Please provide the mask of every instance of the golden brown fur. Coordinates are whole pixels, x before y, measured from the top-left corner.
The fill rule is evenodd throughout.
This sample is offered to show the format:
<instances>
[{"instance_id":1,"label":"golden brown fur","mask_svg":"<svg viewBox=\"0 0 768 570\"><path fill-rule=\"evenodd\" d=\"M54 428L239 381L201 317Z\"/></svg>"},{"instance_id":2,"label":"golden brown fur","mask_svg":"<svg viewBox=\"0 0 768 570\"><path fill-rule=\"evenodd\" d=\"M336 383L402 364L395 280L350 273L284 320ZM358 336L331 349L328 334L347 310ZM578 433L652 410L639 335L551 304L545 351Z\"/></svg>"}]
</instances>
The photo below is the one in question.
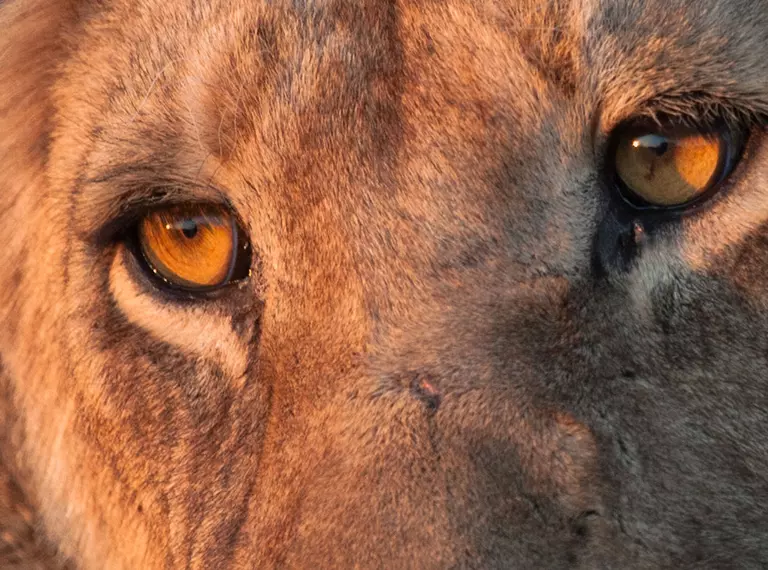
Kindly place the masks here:
<instances>
[{"instance_id":1,"label":"golden brown fur","mask_svg":"<svg viewBox=\"0 0 768 570\"><path fill-rule=\"evenodd\" d=\"M758 568L768 566L768 240L768 162L762 133L768 112L768 4L763 0L498 0L386 1L0 0L0 530L0 564L8 568L387 568ZM606 141L621 122L637 117L716 118L751 129L745 155L722 197L700 213L649 226L649 243L626 259L614 249L613 198L602 182ZM255 250L252 279L202 301L174 297L143 276L123 238L125 216L143 207L189 201L226 201L241 219Z\"/></svg>"}]
</instances>

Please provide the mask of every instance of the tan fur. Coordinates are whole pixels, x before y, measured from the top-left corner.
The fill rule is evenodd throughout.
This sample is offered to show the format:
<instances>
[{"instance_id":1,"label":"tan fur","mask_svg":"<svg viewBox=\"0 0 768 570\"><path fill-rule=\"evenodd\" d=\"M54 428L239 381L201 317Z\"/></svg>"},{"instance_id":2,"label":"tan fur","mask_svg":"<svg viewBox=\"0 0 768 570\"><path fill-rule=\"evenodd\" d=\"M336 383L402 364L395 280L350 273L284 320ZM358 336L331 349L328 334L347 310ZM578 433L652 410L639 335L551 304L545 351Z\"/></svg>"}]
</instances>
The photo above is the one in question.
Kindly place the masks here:
<instances>
[{"instance_id":1,"label":"tan fur","mask_svg":"<svg viewBox=\"0 0 768 570\"><path fill-rule=\"evenodd\" d=\"M245 1L113 0L0 0L0 567L21 569L298 568L763 568L768 563L768 296L764 283L768 268L768 166L762 135L768 112L768 4L763 0L453 0L414 2L371 0ZM635 212L629 222L615 213L625 207L604 175L611 134L629 119L667 120L698 124L712 119L751 132L741 161L716 201L692 215L660 220ZM127 212L194 200L229 204L251 239L251 278L204 299L174 296L145 274L128 244ZM636 220L647 224L648 239L623 260L616 235Z\"/></svg>"}]
</instances>

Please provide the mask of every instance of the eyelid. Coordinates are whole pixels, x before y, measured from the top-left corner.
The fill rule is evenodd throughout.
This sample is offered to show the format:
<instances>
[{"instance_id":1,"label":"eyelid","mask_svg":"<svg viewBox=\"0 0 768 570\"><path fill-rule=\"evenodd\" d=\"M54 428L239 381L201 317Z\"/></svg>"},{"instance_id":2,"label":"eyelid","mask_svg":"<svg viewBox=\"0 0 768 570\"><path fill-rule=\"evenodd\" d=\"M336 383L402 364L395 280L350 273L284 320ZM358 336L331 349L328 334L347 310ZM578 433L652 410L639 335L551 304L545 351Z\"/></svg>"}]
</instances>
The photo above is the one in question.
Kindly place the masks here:
<instances>
[{"instance_id":1,"label":"eyelid","mask_svg":"<svg viewBox=\"0 0 768 570\"><path fill-rule=\"evenodd\" d=\"M733 131L750 131L768 126L768 115L755 113L754 103L735 96L729 97L700 90L694 90L672 94L657 93L618 112L612 108L609 101L600 101L594 121L592 142L596 157L604 157L613 134L620 127L632 124L654 125L659 128L672 123L701 131L725 127Z\"/></svg>"},{"instance_id":2,"label":"eyelid","mask_svg":"<svg viewBox=\"0 0 768 570\"><path fill-rule=\"evenodd\" d=\"M126 196L121 201L119 196L112 206L112 212L108 219L97 225L84 236L84 240L96 246L105 246L119 240L145 216L151 212L178 206L202 205L223 208L230 212L237 222L241 222L239 216L228 200L218 192L207 199L198 192L190 192L180 189L170 192L162 190L147 191Z\"/></svg>"},{"instance_id":3,"label":"eyelid","mask_svg":"<svg viewBox=\"0 0 768 570\"><path fill-rule=\"evenodd\" d=\"M81 180L75 184L73 194L72 225L73 233L84 242L98 246L105 246L116 239L117 234L146 211L175 204L202 203L216 205L226 205L231 211L235 212L225 192L215 184L207 169L201 169L192 177L177 173L175 168L164 157L148 158L136 163L115 163L89 169ZM89 156L102 154L93 151Z\"/></svg>"}]
</instances>

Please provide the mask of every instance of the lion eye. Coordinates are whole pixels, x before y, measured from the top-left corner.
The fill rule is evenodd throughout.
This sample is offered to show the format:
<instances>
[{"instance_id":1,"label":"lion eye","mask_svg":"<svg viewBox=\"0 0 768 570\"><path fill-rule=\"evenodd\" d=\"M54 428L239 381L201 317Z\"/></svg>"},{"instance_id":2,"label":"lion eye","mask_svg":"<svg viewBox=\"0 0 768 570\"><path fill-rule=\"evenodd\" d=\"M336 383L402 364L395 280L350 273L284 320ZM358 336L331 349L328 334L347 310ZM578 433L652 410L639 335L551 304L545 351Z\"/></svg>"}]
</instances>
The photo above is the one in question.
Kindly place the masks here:
<instances>
[{"instance_id":1,"label":"lion eye","mask_svg":"<svg viewBox=\"0 0 768 570\"><path fill-rule=\"evenodd\" d=\"M250 264L248 243L232 214L222 207L207 205L173 207L149 213L138 223L138 243L143 256L152 271L170 285L192 291L212 290L247 277Z\"/></svg>"},{"instance_id":2,"label":"lion eye","mask_svg":"<svg viewBox=\"0 0 768 570\"><path fill-rule=\"evenodd\" d=\"M669 130L635 129L620 133L615 142L614 166L620 189L624 195L635 207L673 208L687 205L702 198L717 186L729 173L733 166L734 147L727 133L711 132L704 133L689 129L678 128Z\"/></svg>"}]
</instances>

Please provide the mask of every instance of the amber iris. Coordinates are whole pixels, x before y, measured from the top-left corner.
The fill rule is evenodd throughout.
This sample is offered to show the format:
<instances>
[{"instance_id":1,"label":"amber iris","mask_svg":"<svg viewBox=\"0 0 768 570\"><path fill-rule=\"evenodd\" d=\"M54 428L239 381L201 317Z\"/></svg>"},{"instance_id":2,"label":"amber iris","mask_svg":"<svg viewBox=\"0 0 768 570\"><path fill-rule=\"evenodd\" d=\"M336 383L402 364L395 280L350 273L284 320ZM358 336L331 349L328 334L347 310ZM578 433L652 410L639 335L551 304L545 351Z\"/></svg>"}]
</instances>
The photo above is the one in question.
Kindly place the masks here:
<instances>
[{"instance_id":1,"label":"amber iris","mask_svg":"<svg viewBox=\"0 0 768 570\"><path fill-rule=\"evenodd\" d=\"M187 289L207 289L219 287L229 282L233 273L238 246L238 229L232 214L223 208L208 205L173 207L152 212L142 219L138 227L138 240L143 255L153 272L169 284Z\"/></svg>"},{"instance_id":2,"label":"amber iris","mask_svg":"<svg viewBox=\"0 0 768 570\"><path fill-rule=\"evenodd\" d=\"M621 182L640 204L661 207L673 207L687 204L695 200L714 186L720 179L727 150L725 142L718 134L703 134L695 131L679 129L668 132L636 131L619 136L615 153L615 170Z\"/></svg>"}]
</instances>

